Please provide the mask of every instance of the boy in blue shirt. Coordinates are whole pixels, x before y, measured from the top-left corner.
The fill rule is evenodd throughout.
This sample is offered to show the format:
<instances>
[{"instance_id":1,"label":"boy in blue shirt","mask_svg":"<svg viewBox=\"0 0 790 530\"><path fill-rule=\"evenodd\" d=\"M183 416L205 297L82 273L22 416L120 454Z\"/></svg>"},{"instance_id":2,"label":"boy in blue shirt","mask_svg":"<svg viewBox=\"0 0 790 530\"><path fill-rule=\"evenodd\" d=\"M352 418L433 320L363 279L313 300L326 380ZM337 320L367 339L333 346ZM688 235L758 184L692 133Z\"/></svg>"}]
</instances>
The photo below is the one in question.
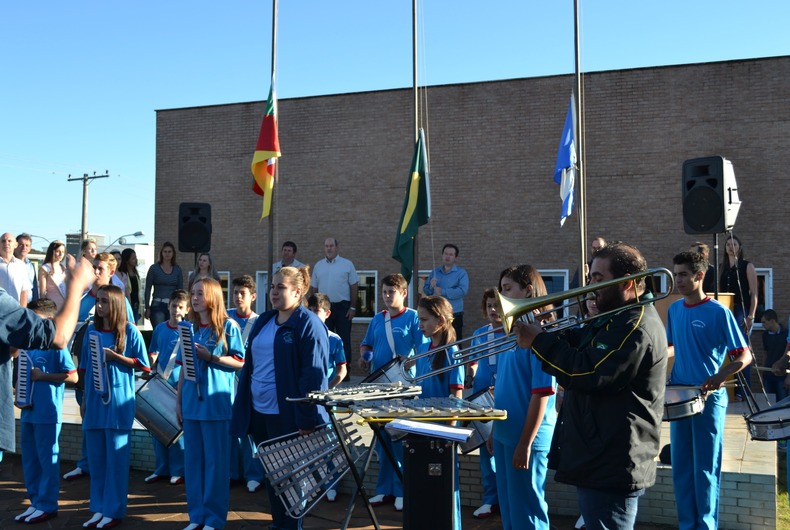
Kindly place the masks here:
<instances>
[{"instance_id":1,"label":"boy in blue shirt","mask_svg":"<svg viewBox=\"0 0 790 530\"><path fill-rule=\"evenodd\" d=\"M343 380L347 373L347 364L342 340L340 336L328 329L329 343L329 356L326 362L327 379L329 388L333 388ZM322 322L326 322L326 320L331 314L331 303L329 297L323 293L313 293L307 299L307 303L308 309L317 315ZM326 499L329 502L335 502L337 484L335 484L327 490Z\"/></svg>"},{"instance_id":2,"label":"boy in blue shirt","mask_svg":"<svg viewBox=\"0 0 790 530\"><path fill-rule=\"evenodd\" d=\"M178 323L186 318L189 308L189 296L185 290L175 290L171 295L168 305L169 313L169 320L161 323L154 329L149 349L152 366L152 371L163 377L173 388L177 387L181 366L174 362L180 345L179 340ZM166 447L153 436L151 436L154 448L156 467L154 473L144 479L146 483L151 484L159 481L169 476L171 485L183 484L184 466L184 442L182 436L168 448Z\"/></svg>"},{"instance_id":3,"label":"boy in blue shirt","mask_svg":"<svg viewBox=\"0 0 790 530\"><path fill-rule=\"evenodd\" d=\"M254 455L254 449L247 438L237 438L231 440L230 466L231 472L231 485L241 483L246 476L247 482L247 488L250 493L258 492L263 481L264 473L261 463ZM259 315L253 311L252 304L256 299L256 283L250 275L243 275L232 280L232 294L235 308L228 310L228 317L239 325L242 332L242 339L246 350L248 343L248 337Z\"/></svg>"},{"instance_id":4,"label":"boy in blue shirt","mask_svg":"<svg viewBox=\"0 0 790 530\"><path fill-rule=\"evenodd\" d=\"M373 317L360 347L360 365L365 371L374 372L394 359L400 358L401 362L406 358L414 355L415 349L428 340L420 330L417 311L404 306L408 293L408 283L400 273L386 276L381 281L383 301L386 309ZM403 485L389 459L384 457L385 453L381 445L377 443L377 452L380 464L376 487L376 495L370 499L371 505L376 506L394 501L396 510L402 510L403 502ZM381 437L390 448L399 468L402 468L402 443L393 443L386 431L381 430ZM371 361L365 363L364 359L369 353L373 354Z\"/></svg>"},{"instance_id":5,"label":"boy in blue shirt","mask_svg":"<svg viewBox=\"0 0 790 530\"><path fill-rule=\"evenodd\" d=\"M20 351L20 355L26 355L30 362L31 370L28 384L30 405L21 409L21 431L22 461L26 488L31 505L27 510L15 517L16 521L31 524L39 523L57 516L59 489L59 445L58 440L62 423L62 408L64 393L64 383L76 383L78 376L72 357L68 350L38 350ZM56 313L54 301L44 298L29 303L28 308L43 318L53 319Z\"/></svg>"}]
</instances>

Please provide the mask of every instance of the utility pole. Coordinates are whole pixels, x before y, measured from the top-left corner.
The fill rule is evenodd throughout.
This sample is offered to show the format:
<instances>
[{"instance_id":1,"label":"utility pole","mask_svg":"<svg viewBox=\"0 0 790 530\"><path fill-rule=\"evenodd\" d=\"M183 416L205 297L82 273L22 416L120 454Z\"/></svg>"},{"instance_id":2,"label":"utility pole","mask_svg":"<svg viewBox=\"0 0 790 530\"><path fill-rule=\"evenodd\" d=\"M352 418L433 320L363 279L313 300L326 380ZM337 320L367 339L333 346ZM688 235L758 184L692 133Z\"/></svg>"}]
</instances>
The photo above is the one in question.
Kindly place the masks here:
<instances>
[{"instance_id":1,"label":"utility pole","mask_svg":"<svg viewBox=\"0 0 790 530\"><path fill-rule=\"evenodd\" d=\"M91 180L102 178L109 178L109 173L106 169L104 175L96 175L95 171L91 177L86 173L81 177L76 177L72 178L69 174L68 182L81 180L83 184L82 219L81 226L81 233L80 242L86 240L88 236L87 214L88 210L88 186Z\"/></svg>"}]
</instances>

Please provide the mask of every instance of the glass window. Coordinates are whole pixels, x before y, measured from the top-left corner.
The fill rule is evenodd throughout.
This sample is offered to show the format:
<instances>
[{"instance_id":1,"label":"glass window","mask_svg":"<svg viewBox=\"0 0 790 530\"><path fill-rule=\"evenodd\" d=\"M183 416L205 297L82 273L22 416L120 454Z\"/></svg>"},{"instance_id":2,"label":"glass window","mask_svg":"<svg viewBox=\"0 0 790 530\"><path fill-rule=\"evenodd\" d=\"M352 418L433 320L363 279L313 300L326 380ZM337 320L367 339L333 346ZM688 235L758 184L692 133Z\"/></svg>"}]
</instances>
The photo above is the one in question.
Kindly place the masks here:
<instances>
[{"instance_id":1,"label":"glass window","mask_svg":"<svg viewBox=\"0 0 790 530\"><path fill-rule=\"evenodd\" d=\"M226 302L226 309L229 309L233 307L233 304L230 295L231 294L229 289L230 283L230 271L216 271L220 279L220 283L224 299Z\"/></svg>"},{"instance_id":2,"label":"glass window","mask_svg":"<svg viewBox=\"0 0 790 530\"><path fill-rule=\"evenodd\" d=\"M377 312L378 278L378 272L373 270L358 270L359 284L356 307L355 321L365 322L369 322Z\"/></svg>"},{"instance_id":3,"label":"glass window","mask_svg":"<svg viewBox=\"0 0 790 530\"><path fill-rule=\"evenodd\" d=\"M256 300L255 313L261 314L267 310L268 299L269 275L268 271L256 271L255 277L256 285Z\"/></svg>"},{"instance_id":4,"label":"glass window","mask_svg":"<svg viewBox=\"0 0 790 530\"><path fill-rule=\"evenodd\" d=\"M568 290L569 274L567 269L537 269L544 281L548 294L560 293ZM568 308L566 308L558 318L564 317L568 315Z\"/></svg>"},{"instance_id":5,"label":"glass window","mask_svg":"<svg viewBox=\"0 0 790 530\"><path fill-rule=\"evenodd\" d=\"M759 330L763 329L761 322L762 313L767 309L773 309L773 272L772 268L755 268L757 274L758 286L758 305L756 311L754 323L754 328Z\"/></svg>"}]
</instances>

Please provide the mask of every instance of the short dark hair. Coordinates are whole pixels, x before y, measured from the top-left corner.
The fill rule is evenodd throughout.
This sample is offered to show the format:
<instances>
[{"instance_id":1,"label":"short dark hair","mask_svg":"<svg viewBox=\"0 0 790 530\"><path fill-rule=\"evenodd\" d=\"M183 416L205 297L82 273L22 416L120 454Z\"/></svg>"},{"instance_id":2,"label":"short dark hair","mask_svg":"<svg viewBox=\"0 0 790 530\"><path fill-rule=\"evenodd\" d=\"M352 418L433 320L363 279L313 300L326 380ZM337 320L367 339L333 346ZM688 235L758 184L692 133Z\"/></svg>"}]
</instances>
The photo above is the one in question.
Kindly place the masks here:
<instances>
[{"instance_id":1,"label":"short dark hair","mask_svg":"<svg viewBox=\"0 0 790 530\"><path fill-rule=\"evenodd\" d=\"M708 262L702 253L692 251L688 250L680 253L673 257L673 265L685 265L695 274L702 272L707 272Z\"/></svg>"},{"instance_id":2,"label":"short dark hair","mask_svg":"<svg viewBox=\"0 0 790 530\"><path fill-rule=\"evenodd\" d=\"M172 292L170 296L170 301L185 302L189 305L189 295L186 290L182 289L177 289Z\"/></svg>"},{"instance_id":3,"label":"short dark hair","mask_svg":"<svg viewBox=\"0 0 790 530\"><path fill-rule=\"evenodd\" d=\"M403 290L408 288L408 283L403 275L399 273L394 273L396 274L391 274L384 277L381 282L382 287L386 285L387 286L394 287L398 289Z\"/></svg>"},{"instance_id":4,"label":"short dark hair","mask_svg":"<svg viewBox=\"0 0 790 530\"><path fill-rule=\"evenodd\" d=\"M39 298L29 303L27 307L29 310L33 311L38 315L44 318L51 318L55 316L57 312L57 307L54 301L47 298Z\"/></svg>"},{"instance_id":5,"label":"short dark hair","mask_svg":"<svg viewBox=\"0 0 790 530\"><path fill-rule=\"evenodd\" d=\"M289 247L293 249L294 254L298 253L297 252L297 246L294 242L289 240L290 241L285 241L280 249L284 248Z\"/></svg>"},{"instance_id":6,"label":"short dark hair","mask_svg":"<svg viewBox=\"0 0 790 530\"><path fill-rule=\"evenodd\" d=\"M32 236L29 234L24 232L16 236L16 240L18 244L21 240L27 240L32 242Z\"/></svg>"},{"instance_id":7,"label":"short dark hair","mask_svg":"<svg viewBox=\"0 0 790 530\"><path fill-rule=\"evenodd\" d=\"M488 312L487 301L489 298L496 299L496 288L487 288L484 292L482 297L481 308L482 314L485 319L488 319Z\"/></svg>"},{"instance_id":8,"label":"short dark hair","mask_svg":"<svg viewBox=\"0 0 790 530\"><path fill-rule=\"evenodd\" d=\"M609 265L613 278L619 278L630 275L638 274L647 271L647 265L646 261L639 250L635 247L621 242L617 242L606 246L600 249L595 255L594 260L605 259L609 260ZM644 278L636 282L637 289L644 286Z\"/></svg>"},{"instance_id":9,"label":"short dark hair","mask_svg":"<svg viewBox=\"0 0 790 530\"><path fill-rule=\"evenodd\" d=\"M249 289L251 293L255 293L256 289L256 283L252 276L246 274L241 276L234 278L231 283L233 287L245 287Z\"/></svg>"},{"instance_id":10,"label":"short dark hair","mask_svg":"<svg viewBox=\"0 0 790 530\"><path fill-rule=\"evenodd\" d=\"M309 295L307 299L307 307L311 309L315 308L318 309L323 309L326 311L331 311L331 302L329 298L326 294L322 293L314 293Z\"/></svg>"},{"instance_id":11,"label":"short dark hair","mask_svg":"<svg viewBox=\"0 0 790 530\"><path fill-rule=\"evenodd\" d=\"M442 252L443 252L448 248L452 248L455 252L455 256L458 257L459 255L459 247L454 244L448 243L443 246Z\"/></svg>"},{"instance_id":12,"label":"short dark hair","mask_svg":"<svg viewBox=\"0 0 790 530\"><path fill-rule=\"evenodd\" d=\"M762 319L776 321L778 322L778 315L775 310L771 309L768 309L764 311L762 315Z\"/></svg>"}]
</instances>

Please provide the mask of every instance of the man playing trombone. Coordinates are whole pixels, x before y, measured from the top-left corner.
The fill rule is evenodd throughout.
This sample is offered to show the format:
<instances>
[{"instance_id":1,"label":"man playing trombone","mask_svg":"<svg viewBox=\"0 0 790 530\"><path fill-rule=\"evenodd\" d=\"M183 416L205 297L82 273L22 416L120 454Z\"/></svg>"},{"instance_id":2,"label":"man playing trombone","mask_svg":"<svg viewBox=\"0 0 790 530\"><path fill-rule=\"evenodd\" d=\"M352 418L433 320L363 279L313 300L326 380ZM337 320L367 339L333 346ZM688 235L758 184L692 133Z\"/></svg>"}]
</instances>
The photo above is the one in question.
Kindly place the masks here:
<instances>
[{"instance_id":1,"label":"man playing trombone","mask_svg":"<svg viewBox=\"0 0 790 530\"><path fill-rule=\"evenodd\" d=\"M576 486L580 509L588 529L632 529L636 517L639 497L655 482L656 472L655 460L659 447L667 362L667 342L664 328L655 309L639 301L648 272L645 259L635 247L621 243L602 248L592 261L590 293L594 294L600 316L584 327L553 334L534 324L516 323L519 346L531 349L542 363L543 370L556 377L558 383L565 388L565 396L554 433L549 458L549 467L556 470L555 480ZM596 290L595 283L607 282Z\"/></svg>"}]
</instances>

